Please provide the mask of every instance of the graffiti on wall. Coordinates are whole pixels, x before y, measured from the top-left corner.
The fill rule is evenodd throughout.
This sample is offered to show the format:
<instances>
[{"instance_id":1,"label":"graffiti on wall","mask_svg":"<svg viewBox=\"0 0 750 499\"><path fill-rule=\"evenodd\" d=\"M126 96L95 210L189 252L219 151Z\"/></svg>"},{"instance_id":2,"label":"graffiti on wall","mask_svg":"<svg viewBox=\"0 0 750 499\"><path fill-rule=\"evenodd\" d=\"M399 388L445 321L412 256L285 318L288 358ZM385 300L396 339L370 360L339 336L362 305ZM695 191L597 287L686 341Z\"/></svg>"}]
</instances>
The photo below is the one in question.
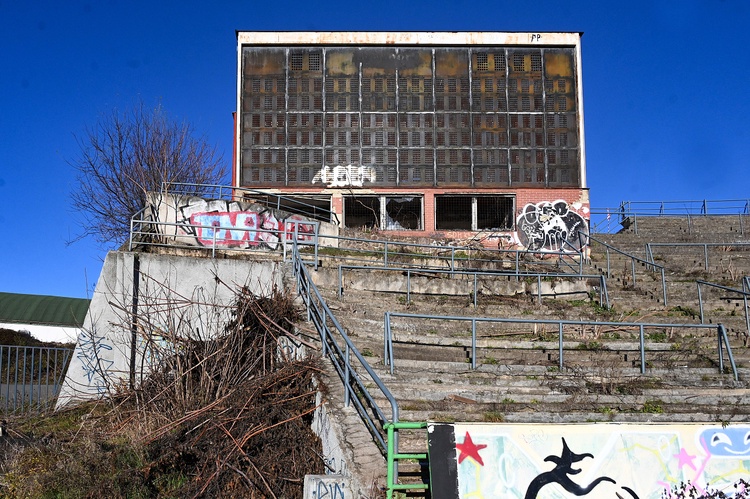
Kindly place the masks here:
<instances>
[{"instance_id":1,"label":"graffiti on wall","mask_svg":"<svg viewBox=\"0 0 750 499\"><path fill-rule=\"evenodd\" d=\"M94 389L97 394L101 395L106 393L110 374L110 370L115 361L104 357L112 357L113 345L107 344L105 336L97 335L95 331L83 331L78 338L78 352L76 356L81 363L81 367L90 387Z\"/></svg>"},{"instance_id":2,"label":"graffiti on wall","mask_svg":"<svg viewBox=\"0 0 750 499\"><path fill-rule=\"evenodd\" d=\"M347 481L343 476L329 475L306 475L305 478L303 498L308 499L346 499Z\"/></svg>"},{"instance_id":3,"label":"graffiti on wall","mask_svg":"<svg viewBox=\"0 0 750 499\"><path fill-rule=\"evenodd\" d=\"M373 167L363 165L359 166L353 165L331 167L326 165L321 168L313 177L312 184L321 183L325 184L329 187L362 187L367 182L376 182L376 171Z\"/></svg>"},{"instance_id":4,"label":"graffiti on wall","mask_svg":"<svg viewBox=\"0 0 750 499\"><path fill-rule=\"evenodd\" d=\"M564 200L544 201L535 204L531 203L524 206L517 219L518 236L521 245L527 249L532 250L564 251L577 250L588 244L588 228L586 220L578 213Z\"/></svg>"},{"instance_id":5,"label":"graffiti on wall","mask_svg":"<svg viewBox=\"0 0 750 499\"><path fill-rule=\"evenodd\" d=\"M237 202L216 200L208 201L194 198L191 203L177 208L177 223L182 224L181 229L182 234L192 235L198 245L210 247L239 248L249 248L263 246L275 251L284 240L293 241L296 232L298 242L312 241L316 230L315 224L298 215L291 215L285 218L278 218L273 211L259 207L252 209Z\"/></svg>"},{"instance_id":6,"label":"graffiti on wall","mask_svg":"<svg viewBox=\"0 0 750 499\"><path fill-rule=\"evenodd\" d=\"M573 497L635 499L671 497L671 492L682 483L688 483L700 494L710 489L734 490L735 485L740 487L750 474L750 425L652 424L598 424L587 425L493 425L479 424L431 425L429 436L432 479L442 481L440 488L448 491L433 498L465 498L568 499ZM441 448L448 452L432 452Z\"/></svg>"}]
</instances>

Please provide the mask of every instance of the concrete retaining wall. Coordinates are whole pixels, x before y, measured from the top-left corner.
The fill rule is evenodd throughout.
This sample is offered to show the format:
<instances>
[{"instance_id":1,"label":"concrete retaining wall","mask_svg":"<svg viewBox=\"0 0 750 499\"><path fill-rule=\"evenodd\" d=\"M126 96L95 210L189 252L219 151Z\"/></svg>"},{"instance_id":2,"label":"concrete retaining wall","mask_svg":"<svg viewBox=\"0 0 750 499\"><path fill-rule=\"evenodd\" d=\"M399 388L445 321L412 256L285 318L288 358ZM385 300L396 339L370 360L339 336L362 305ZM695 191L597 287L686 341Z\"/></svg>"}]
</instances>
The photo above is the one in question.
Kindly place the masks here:
<instances>
[{"instance_id":1,"label":"concrete retaining wall","mask_svg":"<svg viewBox=\"0 0 750 499\"><path fill-rule=\"evenodd\" d=\"M103 396L119 384L129 382L132 336L132 312L135 299L137 314L146 314L151 323L158 322L163 314L165 331L169 332L170 324L166 310L180 307L180 317L190 321L194 334L205 340L221 332L229 317L230 307L234 301L236 290L246 285L256 295L268 295L275 287L282 288L282 274L278 262L254 260L196 258L142 253L110 252L106 258L81 332L78 337L75 351L58 400L58 408L76 400ZM136 341L136 366L149 365L151 359L142 341Z\"/></svg>"}]
</instances>

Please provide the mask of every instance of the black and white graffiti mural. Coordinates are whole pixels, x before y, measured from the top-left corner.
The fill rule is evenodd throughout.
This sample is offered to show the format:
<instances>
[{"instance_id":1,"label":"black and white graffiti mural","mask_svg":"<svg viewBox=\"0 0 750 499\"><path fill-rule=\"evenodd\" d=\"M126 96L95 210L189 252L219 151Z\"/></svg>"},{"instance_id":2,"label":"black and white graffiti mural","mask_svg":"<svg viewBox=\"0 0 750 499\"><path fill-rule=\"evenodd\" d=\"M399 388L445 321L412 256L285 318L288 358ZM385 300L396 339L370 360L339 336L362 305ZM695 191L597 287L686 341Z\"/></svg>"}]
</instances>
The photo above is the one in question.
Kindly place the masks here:
<instances>
[{"instance_id":1,"label":"black and white graffiti mural","mask_svg":"<svg viewBox=\"0 0 750 499\"><path fill-rule=\"evenodd\" d=\"M588 244L588 226L586 220L569 206L567 202L563 200L543 201L535 204L531 203L524 206L517 219L518 237L522 246L529 250L568 251L577 251Z\"/></svg>"}]
</instances>

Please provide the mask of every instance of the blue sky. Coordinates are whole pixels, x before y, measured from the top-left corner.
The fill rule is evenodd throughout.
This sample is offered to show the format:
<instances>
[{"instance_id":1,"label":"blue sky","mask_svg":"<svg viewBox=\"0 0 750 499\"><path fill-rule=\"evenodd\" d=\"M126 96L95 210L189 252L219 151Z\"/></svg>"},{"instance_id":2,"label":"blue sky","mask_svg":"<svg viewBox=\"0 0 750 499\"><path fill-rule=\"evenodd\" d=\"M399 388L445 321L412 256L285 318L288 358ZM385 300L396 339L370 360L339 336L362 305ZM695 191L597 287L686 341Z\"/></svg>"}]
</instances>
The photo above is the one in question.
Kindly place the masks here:
<instances>
[{"instance_id":1,"label":"blue sky","mask_svg":"<svg viewBox=\"0 0 750 499\"><path fill-rule=\"evenodd\" d=\"M223 154L229 169L232 147L232 113L235 108L236 30L435 31L581 31L586 147L591 204L596 208L615 206L625 200L745 199L749 197L747 177L750 118L750 3L745 0L699 1L564 2L543 0L532 2L437 0L346 2L319 0L203 2L189 1L0 1L0 255L0 291L82 297L88 297L98 277L106 249L89 240L68 244L80 231L68 197L75 186L75 174L68 162L79 152L75 137L114 109L126 110L141 101L150 106L160 103L172 117L187 121Z\"/></svg>"}]
</instances>

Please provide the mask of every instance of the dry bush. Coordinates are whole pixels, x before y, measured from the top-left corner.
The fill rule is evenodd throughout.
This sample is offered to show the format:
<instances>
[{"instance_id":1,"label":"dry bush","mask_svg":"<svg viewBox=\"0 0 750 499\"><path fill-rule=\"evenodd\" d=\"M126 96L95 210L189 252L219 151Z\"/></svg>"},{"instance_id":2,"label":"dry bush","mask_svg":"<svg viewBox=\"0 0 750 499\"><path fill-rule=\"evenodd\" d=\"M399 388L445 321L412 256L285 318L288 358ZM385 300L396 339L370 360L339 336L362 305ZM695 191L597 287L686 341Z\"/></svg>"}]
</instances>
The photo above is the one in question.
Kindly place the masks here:
<instances>
[{"instance_id":1,"label":"dry bush","mask_svg":"<svg viewBox=\"0 0 750 499\"><path fill-rule=\"evenodd\" d=\"M319 439L312 433L311 424L318 391L326 391L315 376L319 373L318 361L311 358L294 360L284 357L278 340L299 316L289 296L277 290L262 298L245 289L238 293L233 312L220 335L197 339L195 326L202 322L190 316L197 309L171 302L161 310L171 317L151 315L139 318L140 334L157 330L156 323L167 324L174 328L160 331L163 340L146 344L150 348L143 378L136 390L124 390L101 402L82 405L36 421L14 424L13 438L2 441L0 493L3 497L212 497L283 498L302 497L304 475L325 473ZM199 310L208 305L192 303Z\"/></svg>"}]
</instances>

